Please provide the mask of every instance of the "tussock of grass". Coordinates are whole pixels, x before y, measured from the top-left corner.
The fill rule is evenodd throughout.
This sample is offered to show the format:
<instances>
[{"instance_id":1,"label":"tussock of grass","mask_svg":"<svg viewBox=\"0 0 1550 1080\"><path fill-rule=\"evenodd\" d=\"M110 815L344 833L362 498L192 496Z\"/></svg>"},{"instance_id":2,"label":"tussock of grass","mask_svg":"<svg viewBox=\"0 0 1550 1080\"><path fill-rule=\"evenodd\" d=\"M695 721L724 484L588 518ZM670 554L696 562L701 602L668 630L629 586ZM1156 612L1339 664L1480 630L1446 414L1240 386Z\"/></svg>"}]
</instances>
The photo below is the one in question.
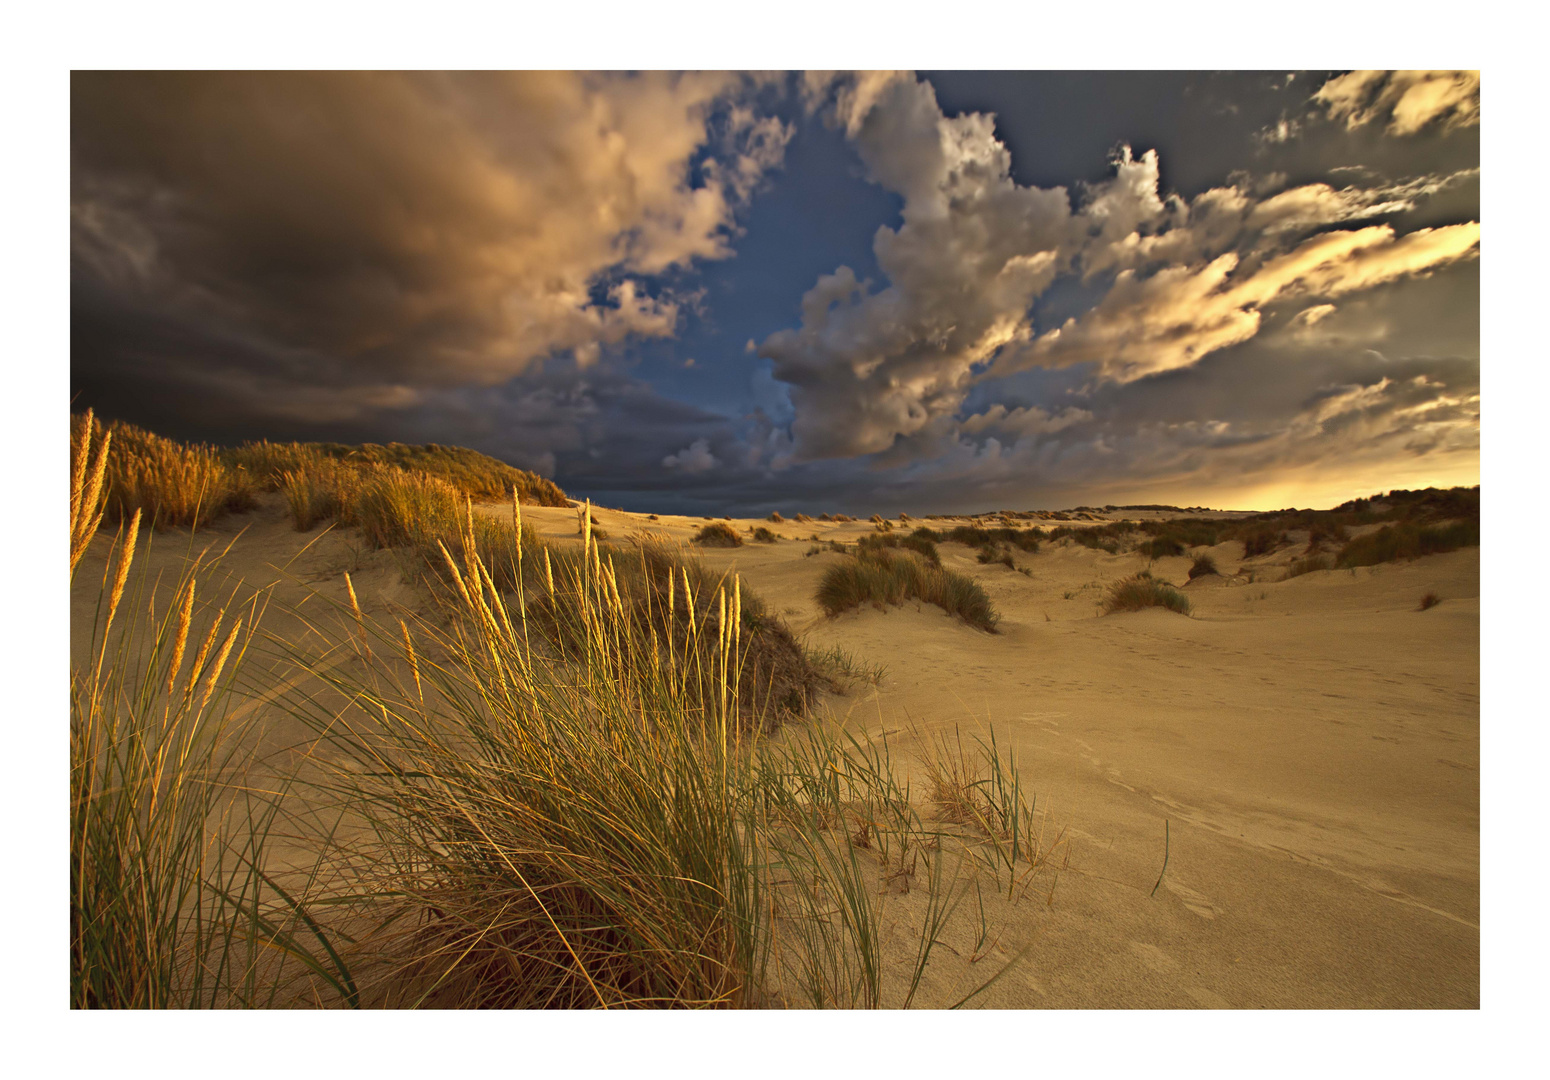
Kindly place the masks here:
<instances>
[{"instance_id":1,"label":"tussock of grass","mask_svg":"<svg viewBox=\"0 0 1550 1080\"><path fill-rule=\"evenodd\" d=\"M1441 599L1436 592L1428 592L1422 598L1417 609L1419 611L1426 611L1440 603Z\"/></svg>"},{"instance_id":2,"label":"tussock of grass","mask_svg":"<svg viewBox=\"0 0 1550 1080\"><path fill-rule=\"evenodd\" d=\"M941 567L940 554L935 544L925 537L913 534L904 538L893 534L873 534L861 537L857 543L858 550L876 551L888 548L914 551L935 567ZM832 548L844 552L843 545L834 544Z\"/></svg>"},{"instance_id":3,"label":"tussock of grass","mask_svg":"<svg viewBox=\"0 0 1550 1080\"><path fill-rule=\"evenodd\" d=\"M714 522L701 528L692 540L696 544L711 547L733 547L742 546L742 539L732 527L722 522Z\"/></svg>"},{"instance_id":4,"label":"tussock of grass","mask_svg":"<svg viewBox=\"0 0 1550 1080\"><path fill-rule=\"evenodd\" d=\"M104 521L119 524L139 512L143 522L158 530L174 527L198 528L227 511L249 509L254 503L255 486L247 475L228 468L215 449L205 446L188 446L119 421L105 426L89 414L72 418L72 447L83 445L89 441L110 448L106 459Z\"/></svg>"},{"instance_id":5,"label":"tussock of grass","mask_svg":"<svg viewBox=\"0 0 1550 1080\"><path fill-rule=\"evenodd\" d=\"M1000 542L985 545L979 548L977 555L977 561L983 565L999 564L1015 570L1015 566L1011 548Z\"/></svg>"},{"instance_id":6,"label":"tussock of grass","mask_svg":"<svg viewBox=\"0 0 1550 1080\"><path fill-rule=\"evenodd\" d=\"M1244 558L1250 558L1271 553L1288 541L1284 531L1272 525L1255 525L1241 530L1238 537L1244 545Z\"/></svg>"},{"instance_id":7,"label":"tussock of grass","mask_svg":"<svg viewBox=\"0 0 1550 1080\"><path fill-rule=\"evenodd\" d=\"M1137 575L1115 583L1109 588L1104 605L1104 614L1138 611L1150 607L1161 607L1186 615L1192 611L1192 606L1187 597L1172 586L1155 580L1145 575Z\"/></svg>"},{"instance_id":8,"label":"tussock of grass","mask_svg":"<svg viewBox=\"0 0 1550 1080\"><path fill-rule=\"evenodd\" d=\"M875 686L880 685L887 672L887 665L865 662L839 646L832 646L826 649L808 652L809 661L818 669L839 680L868 683Z\"/></svg>"},{"instance_id":9,"label":"tussock of grass","mask_svg":"<svg viewBox=\"0 0 1550 1080\"><path fill-rule=\"evenodd\" d=\"M1067 538L1075 544L1117 555L1120 548L1120 542L1134 531L1134 526L1126 522L1116 522L1111 524L1082 527L1059 526L1049 533L1048 537L1053 543Z\"/></svg>"},{"instance_id":10,"label":"tussock of grass","mask_svg":"<svg viewBox=\"0 0 1550 1080\"><path fill-rule=\"evenodd\" d=\"M1325 556L1319 555L1308 555L1291 563L1285 575L1285 579L1295 578L1312 572L1331 569L1333 565L1333 560Z\"/></svg>"},{"instance_id":11,"label":"tussock of grass","mask_svg":"<svg viewBox=\"0 0 1550 1080\"><path fill-rule=\"evenodd\" d=\"M1343 569L1418 558L1424 555L1448 552L1467 546L1479 546L1479 522L1466 520L1436 525L1418 525L1411 522L1401 522L1352 539L1342 549L1336 559L1335 566Z\"/></svg>"},{"instance_id":12,"label":"tussock of grass","mask_svg":"<svg viewBox=\"0 0 1550 1080\"><path fill-rule=\"evenodd\" d=\"M773 523L780 523L785 521L785 518L777 511L775 511L770 514L766 520Z\"/></svg>"},{"instance_id":13,"label":"tussock of grass","mask_svg":"<svg viewBox=\"0 0 1550 1080\"><path fill-rule=\"evenodd\" d=\"M885 605L916 599L933 604L977 627L993 633L999 618L983 589L969 577L929 564L924 558L904 549L859 547L856 556L826 569L818 587L817 602L831 616L866 603Z\"/></svg>"},{"instance_id":14,"label":"tussock of grass","mask_svg":"<svg viewBox=\"0 0 1550 1080\"><path fill-rule=\"evenodd\" d=\"M370 472L381 467L436 477L452 485L460 493L478 500L508 499L514 490L522 503L564 508L571 502L553 482L525 470L521 470L467 448L437 445L305 443L281 443L257 442L221 452L230 464L242 467L270 490L278 488L283 472L305 473L331 462L350 469Z\"/></svg>"},{"instance_id":15,"label":"tussock of grass","mask_svg":"<svg viewBox=\"0 0 1550 1080\"><path fill-rule=\"evenodd\" d=\"M1188 580L1192 581L1199 577L1220 574L1213 557L1206 555L1202 555L1195 558L1188 573Z\"/></svg>"},{"instance_id":16,"label":"tussock of grass","mask_svg":"<svg viewBox=\"0 0 1550 1080\"><path fill-rule=\"evenodd\" d=\"M1023 788L1015 756L1001 752L992 729L988 740L975 737L971 747L965 747L961 731L955 729L950 737L945 731L934 734L925 757L928 796L946 820L970 826L989 839L995 860L1015 873L1019 861L1035 868L1045 862L1063 838L1063 834L1045 845L1047 814L1036 812L1036 799Z\"/></svg>"},{"instance_id":17,"label":"tussock of grass","mask_svg":"<svg viewBox=\"0 0 1550 1080\"><path fill-rule=\"evenodd\" d=\"M685 638L643 635L611 555L591 542L540 594L504 601L476 557L447 559L447 574L464 587L453 596L449 631L422 624L397 647L414 680L385 669L371 679L337 682L351 710L303 710L344 762L335 784L366 826L364 837L341 844L339 857L358 869L358 888L339 900L368 928L357 946L363 994L376 1004L446 1007L744 1006L766 1003L769 990L815 1007L883 1005L877 878L905 885L923 869L929 909L911 981L896 992L908 1005L953 904L941 849L894 780L885 747L817 732L776 747L742 731L732 706L749 674L740 589L724 582L708 597L687 585L642 594L649 624L684 626ZM548 599L563 623L564 663L551 661L530 615ZM653 583L652 552L642 548L642 580ZM703 695L698 680L707 675L719 692Z\"/></svg>"},{"instance_id":18,"label":"tussock of grass","mask_svg":"<svg viewBox=\"0 0 1550 1080\"><path fill-rule=\"evenodd\" d=\"M289 1005L306 977L345 1004L355 1003L355 987L325 932L309 921L303 898L281 889L264 871L265 849L280 817L285 784L246 785L244 776L253 764L252 737L230 719L233 690L261 613L257 601L240 609L212 586L211 565L193 557L174 586L172 602L158 614L143 572L130 581L142 516L136 509L114 543L93 623L88 664L70 674L70 1003L72 1008L180 1008ZM100 520L100 487L94 500L87 486L74 517Z\"/></svg>"},{"instance_id":19,"label":"tussock of grass","mask_svg":"<svg viewBox=\"0 0 1550 1080\"><path fill-rule=\"evenodd\" d=\"M1178 537L1166 534L1140 544L1137 548L1138 552L1150 559L1177 556L1182 556L1185 552L1185 547L1183 543Z\"/></svg>"},{"instance_id":20,"label":"tussock of grass","mask_svg":"<svg viewBox=\"0 0 1550 1080\"><path fill-rule=\"evenodd\" d=\"M754 527L752 534L754 540L761 543L768 543L772 544L778 541L778 536L765 527Z\"/></svg>"},{"instance_id":21,"label":"tussock of grass","mask_svg":"<svg viewBox=\"0 0 1550 1080\"><path fill-rule=\"evenodd\" d=\"M464 513L464 497L450 483L435 477L385 469L364 484L354 504L351 523L359 527L369 544L376 548L408 547L424 551L434 549L437 539L459 534Z\"/></svg>"}]
</instances>

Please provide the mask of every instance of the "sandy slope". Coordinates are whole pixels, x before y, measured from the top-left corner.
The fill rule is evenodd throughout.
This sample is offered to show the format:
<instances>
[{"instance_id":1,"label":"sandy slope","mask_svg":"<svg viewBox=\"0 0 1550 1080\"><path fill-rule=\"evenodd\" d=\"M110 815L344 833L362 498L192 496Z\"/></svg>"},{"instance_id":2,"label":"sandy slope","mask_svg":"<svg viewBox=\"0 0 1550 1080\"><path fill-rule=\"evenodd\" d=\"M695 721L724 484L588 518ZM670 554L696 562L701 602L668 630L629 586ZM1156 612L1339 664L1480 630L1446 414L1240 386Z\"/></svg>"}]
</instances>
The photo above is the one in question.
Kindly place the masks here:
<instances>
[{"instance_id":1,"label":"sandy slope","mask_svg":"<svg viewBox=\"0 0 1550 1080\"><path fill-rule=\"evenodd\" d=\"M1024 957L976 1003L1000 1007L1474 1007L1479 1005L1479 565L1477 548L1403 564L1275 581L1298 547L1244 564L1236 542L1214 549L1227 578L1189 584L1193 618L1156 610L1100 618L1096 606L1107 583L1145 566L1143 558L1061 545L1016 558L1033 576L976 563L970 548L942 545L944 564L979 579L1003 616L998 635L983 634L927 605L822 617L812 595L831 554L808 555L807 537L854 539L870 524L770 524L783 541L701 553L709 567L735 569L801 637L887 667L882 683L829 699L830 722L888 738L897 767L925 797L918 757L933 731L988 731L1017 752L1024 779L1069 838L1064 872L1046 873L1014 902L980 891L944 938L918 1004L950 1005L1013 954ZM306 591L341 597L347 568L370 615L421 602L388 553L365 554L345 535L331 533L297 556L312 535L295 534L272 506L209 531L223 540L246 527L224 566L250 584L275 583L267 628L278 635L303 638ZM643 528L682 542L705 521L601 511L597 519L615 540ZM888 957L897 970L909 964L922 896L890 896ZM98 538L71 595L74 648L88 629L107 542ZM549 538L574 537L574 511L524 507L524 517ZM176 566L187 540L159 537L146 566ZM1183 584L1190 560L1174 557L1154 564L1156 576ZM1427 590L1444 598L1432 611L1414 610ZM276 720L275 745L296 736Z\"/></svg>"}]
</instances>

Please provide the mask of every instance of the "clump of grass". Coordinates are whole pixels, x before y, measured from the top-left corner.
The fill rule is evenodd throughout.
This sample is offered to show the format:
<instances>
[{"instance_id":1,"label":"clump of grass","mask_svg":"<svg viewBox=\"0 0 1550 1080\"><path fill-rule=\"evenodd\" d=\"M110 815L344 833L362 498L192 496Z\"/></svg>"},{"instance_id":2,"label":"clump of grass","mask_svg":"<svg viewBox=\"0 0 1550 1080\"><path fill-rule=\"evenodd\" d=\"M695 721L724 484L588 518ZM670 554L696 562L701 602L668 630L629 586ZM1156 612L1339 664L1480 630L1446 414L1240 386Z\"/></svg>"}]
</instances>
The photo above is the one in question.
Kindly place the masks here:
<instances>
[{"instance_id":1,"label":"clump of grass","mask_svg":"<svg viewBox=\"0 0 1550 1080\"><path fill-rule=\"evenodd\" d=\"M852 522L856 519L846 514L841 513L837 513L832 516L832 521L839 523L847 523Z\"/></svg>"},{"instance_id":2,"label":"clump of grass","mask_svg":"<svg viewBox=\"0 0 1550 1080\"><path fill-rule=\"evenodd\" d=\"M1015 754L1002 754L992 728L988 740L977 737L967 749L957 728L951 734L936 732L929 745L925 761L929 797L945 820L973 827L991 842L994 861L1013 874L1014 883L1043 864L1064 835L1045 846L1047 814L1036 812L1036 798L1024 789Z\"/></svg>"},{"instance_id":3,"label":"clump of grass","mask_svg":"<svg viewBox=\"0 0 1550 1080\"><path fill-rule=\"evenodd\" d=\"M363 471L330 459L323 459L298 471L282 473L280 487L284 494L297 531L308 531L323 521L334 519L355 525L359 520L358 497L373 475L390 476L388 470Z\"/></svg>"},{"instance_id":4,"label":"clump of grass","mask_svg":"<svg viewBox=\"0 0 1550 1080\"><path fill-rule=\"evenodd\" d=\"M840 680L854 682L863 682L875 686L880 685L887 672L886 665L866 662L836 645L820 651L808 653L809 660L817 668Z\"/></svg>"},{"instance_id":5,"label":"clump of grass","mask_svg":"<svg viewBox=\"0 0 1550 1080\"><path fill-rule=\"evenodd\" d=\"M1134 576L1115 583L1109 588L1104 605L1104 614L1137 611L1150 607L1161 607L1186 615L1192 611L1192 606L1187 597L1172 586L1143 574Z\"/></svg>"},{"instance_id":6,"label":"clump of grass","mask_svg":"<svg viewBox=\"0 0 1550 1080\"><path fill-rule=\"evenodd\" d=\"M1401 522L1352 539L1342 549L1336 559L1335 568L1350 568L1374 565L1391 561L1415 559L1424 555L1447 552L1479 544L1479 522L1466 520L1436 525L1419 525L1412 522Z\"/></svg>"},{"instance_id":7,"label":"clump of grass","mask_svg":"<svg viewBox=\"0 0 1550 1080\"><path fill-rule=\"evenodd\" d=\"M253 505L254 486L246 475L238 475L228 468L214 449L206 446L187 446L118 420L105 427L90 414L72 418L72 446L84 445L88 440L110 448L106 458L104 520L109 523L127 522L138 511L143 521L158 531L178 526L196 529L228 511L248 509Z\"/></svg>"},{"instance_id":8,"label":"clump of grass","mask_svg":"<svg viewBox=\"0 0 1550 1080\"><path fill-rule=\"evenodd\" d=\"M258 602L238 608L231 593L216 596L203 557L192 558L158 614L156 586L143 571L130 581L142 517L137 509L115 540L101 591L85 664L70 673L70 1003L73 1008L181 1008L289 1005L292 980L311 976L343 1003L356 1002L352 977L305 908L306 897L284 889L265 871L265 850L279 815L285 783L244 784L253 762L251 736L230 722L234 687L258 622ZM100 520L101 509L86 489L72 519Z\"/></svg>"},{"instance_id":9,"label":"clump of grass","mask_svg":"<svg viewBox=\"0 0 1550 1080\"><path fill-rule=\"evenodd\" d=\"M902 549L859 547L854 557L827 568L819 584L816 602L831 616L866 603L882 605L899 604L910 598L933 604L977 627L993 633L999 618L983 589L969 577L928 564L924 558Z\"/></svg>"},{"instance_id":10,"label":"clump of grass","mask_svg":"<svg viewBox=\"0 0 1550 1080\"><path fill-rule=\"evenodd\" d=\"M936 545L927 538L917 535L902 537L891 534L873 534L861 537L857 543L858 550L873 551L889 548L910 550L918 554L934 567L941 567L940 555ZM844 551L844 546L831 542L835 550Z\"/></svg>"},{"instance_id":11,"label":"clump of grass","mask_svg":"<svg viewBox=\"0 0 1550 1080\"><path fill-rule=\"evenodd\" d=\"M1314 554L1296 560L1290 564L1285 575L1285 579L1295 578L1312 572L1331 569L1333 564L1331 559L1325 556Z\"/></svg>"},{"instance_id":12,"label":"clump of grass","mask_svg":"<svg viewBox=\"0 0 1550 1080\"><path fill-rule=\"evenodd\" d=\"M1184 544L1180 539L1174 536L1166 534L1139 544L1136 550L1150 559L1154 559L1175 556L1182 556L1185 552Z\"/></svg>"},{"instance_id":13,"label":"clump of grass","mask_svg":"<svg viewBox=\"0 0 1550 1080\"><path fill-rule=\"evenodd\" d=\"M269 490L278 489L283 472L304 473L330 462L365 473L386 468L432 476L450 484L462 494L479 500L502 500L516 493L521 503L557 507L571 505L564 492L547 479L469 449L435 444L414 445L398 444L278 443L256 442L221 452L224 459L232 466L241 466Z\"/></svg>"},{"instance_id":14,"label":"clump of grass","mask_svg":"<svg viewBox=\"0 0 1550 1080\"><path fill-rule=\"evenodd\" d=\"M732 705L748 672L739 587L718 587L708 607L687 576L649 623L687 626L685 638L642 635L610 555L590 541L554 583L507 604L476 554L446 558L446 573L461 587L450 596L450 629L404 628L400 665L336 685L350 707L303 710L345 763L334 782L365 825L364 835L341 844L340 857L359 870L359 886L345 898L368 931L358 941L373 1000L390 1006L567 1007L631 1005L737 1006L766 1003L773 988L815 1007L883 1004L877 871L864 871L862 853L876 854L886 881L911 878L924 861L930 909L903 1004L910 1002L951 905L942 860L892 776L885 749L816 732L777 747L743 732ZM549 658L529 613L561 595L551 614L568 626L563 664ZM707 673L718 692L704 696L698 680Z\"/></svg>"},{"instance_id":15,"label":"clump of grass","mask_svg":"<svg viewBox=\"0 0 1550 1080\"><path fill-rule=\"evenodd\" d=\"M1218 575L1219 571L1213 558L1209 555L1202 555L1195 558L1188 572L1188 580L1192 581L1203 576Z\"/></svg>"},{"instance_id":16,"label":"clump of grass","mask_svg":"<svg viewBox=\"0 0 1550 1080\"><path fill-rule=\"evenodd\" d=\"M1425 611L1435 606L1441 602L1441 599L1435 591L1428 591L1422 598L1417 609L1419 611Z\"/></svg>"},{"instance_id":17,"label":"clump of grass","mask_svg":"<svg viewBox=\"0 0 1550 1080\"><path fill-rule=\"evenodd\" d=\"M780 523L785 521L785 518L777 511L775 511L770 514L766 520L773 523Z\"/></svg>"},{"instance_id":18,"label":"clump of grass","mask_svg":"<svg viewBox=\"0 0 1550 1080\"><path fill-rule=\"evenodd\" d=\"M1053 543L1067 538L1076 544L1111 554L1118 554L1120 541L1134 531L1134 526L1126 522L1117 522L1108 524L1085 527L1060 526L1051 531L1048 537Z\"/></svg>"},{"instance_id":19,"label":"clump of grass","mask_svg":"<svg viewBox=\"0 0 1550 1080\"><path fill-rule=\"evenodd\" d=\"M811 523L813 519L804 513L799 513L794 516L793 521L797 523Z\"/></svg>"},{"instance_id":20,"label":"clump of grass","mask_svg":"<svg viewBox=\"0 0 1550 1080\"><path fill-rule=\"evenodd\" d=\"M1315 553L1326 543L1346 544L1349 540L1349 534L1345 525L1338 523L1330 523L1320 520L1314 520L1309 527L1309 541L1306 552L1310 554Z\"/></svg>"},{"instance_id":21,"label":"clump of grass","mask_svg":"<svg viewBox=\"0 0 1550 1080\"><path fill-rule=\"evenodd\" d=\"M732 527L722 522L713 522L700 529L693 539L694 543L702 546L715 547L733 547L742 546L742 539Z\"/></svg>"},{"instance_id":22,"label":"clump of grass","mask_svg":"<svg viewBox=\"0 0 1550 1080\"><path fill-rule=\"evenodd\" d=\"M1003 543L990 543L978 549L977 560L981 565L1001 564L1010 569L1016 569L1011 549Z\"/></svg>"},{"instance_id":23,"label":"clump of grass","mask_svg":"<svg viewBox=\"0 0 1550 1080\"><path fill-rule=\"evenodd\" d=\"M434 549L438 539L459 533L464 515L464 496L449 483L435 477L396 470L382 470L365 483L353 504L353 520L371 546L377 548L409 547L422 551Z\"/></svg>"},{"instance_id":24,"label":"clump of grass","mask_svg":"<svg viewBox=\"0 0 1550 1080\"><path fill-rule=\"evenodd\" d=\"M1270 553L1288 541L1285 532L1272 525L1258 525L1241 529L1238 537L1244 545L1244 558L1250 558Z\"/></svg>"},{"instance_id":25,"label":"clump of grass","mask_svg":"<svg viewBox=\"0 0 1550 1080\"><path fill-rule=\"evenodd\" d=\"M752 534L755 541L762 543L775 543L778 539L777 535L770 531L767 527L755 527Z\"/></svg>"}]
</instances>

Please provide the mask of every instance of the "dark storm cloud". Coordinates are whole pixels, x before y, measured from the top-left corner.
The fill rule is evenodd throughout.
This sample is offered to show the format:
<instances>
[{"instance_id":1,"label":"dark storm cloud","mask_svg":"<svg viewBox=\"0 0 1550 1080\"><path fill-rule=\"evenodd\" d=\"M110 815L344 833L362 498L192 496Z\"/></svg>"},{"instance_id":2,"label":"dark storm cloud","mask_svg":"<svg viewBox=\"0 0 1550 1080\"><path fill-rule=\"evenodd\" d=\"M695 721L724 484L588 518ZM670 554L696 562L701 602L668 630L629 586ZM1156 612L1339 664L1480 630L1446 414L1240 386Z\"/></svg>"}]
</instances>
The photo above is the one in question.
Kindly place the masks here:
<instances>
[{"instance_id":1,"label":"dark storm cloud","mask_svg":"<svg viewBox=\"0 0 1550 1080\"><path fill-rule=\"evenodd\" d=\"M84 405L176 435L222 442L259 437L460 443L553 476L574 493L641 510L913 512L1102 501L1285 500L1478 470L1478 80L1458 73L1177 74L955 75L950 95L905 72L779 79L716 75L88 74L72 80L72 391ZM805 250L797 291L733 260L705 279L699 270L734 253L753 200L801 123L873 193L870 253L812 256L810 190L769 217L778 230L747 238L766 259ZM740 296L736 341L716 336L731 295ZM1071 116L1030 121L1031 109L1069 98Z\"/></svg>"},{"instance_id":2,"label":"dark storm cloud","mask_svg":"<svg viewBox=\"0 0 1550 1080\"><path fill-rule=\"evenodd\" d=\"M586 364L628 339L672 335L687 297L663 287L662 276L731 253L733 214L780 158L789 130L749 108L754 80L720 75L181 73L97 73L72 79L72 244L74 316L83 335L73 355L78 385L143 376L146 387L180 383L252 417L333 424L417 404L431 388L499 383L563 352ZM133 346L102 330L127 316L142 328Z\"/></svg>"}]
</instances>

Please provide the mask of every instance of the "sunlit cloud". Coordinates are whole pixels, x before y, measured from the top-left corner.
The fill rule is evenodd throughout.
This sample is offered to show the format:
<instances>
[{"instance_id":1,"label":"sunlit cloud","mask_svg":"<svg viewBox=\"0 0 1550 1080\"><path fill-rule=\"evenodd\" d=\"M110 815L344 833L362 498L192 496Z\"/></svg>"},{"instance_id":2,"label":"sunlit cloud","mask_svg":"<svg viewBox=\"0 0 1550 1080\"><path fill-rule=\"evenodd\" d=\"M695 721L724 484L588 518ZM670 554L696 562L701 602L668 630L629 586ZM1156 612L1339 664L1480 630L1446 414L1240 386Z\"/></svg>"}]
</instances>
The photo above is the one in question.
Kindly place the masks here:
<instances>
[{"instance_id":1,"label":"sunlit cloud","mask_svg":"<svg viewBox=\"0 0 1550 1080\"><path fill-rule=\"evenodd\" d=\"M1412 135L1435 123L1443 127L1479 124L1480 112L1480 76L1478 71L1354 71L1328 80L1314 93L1313 100L1324 107L1330 117L1352 128L1387 119L1386 131L1393 135Z\"/></svg>"}]
</instances>

